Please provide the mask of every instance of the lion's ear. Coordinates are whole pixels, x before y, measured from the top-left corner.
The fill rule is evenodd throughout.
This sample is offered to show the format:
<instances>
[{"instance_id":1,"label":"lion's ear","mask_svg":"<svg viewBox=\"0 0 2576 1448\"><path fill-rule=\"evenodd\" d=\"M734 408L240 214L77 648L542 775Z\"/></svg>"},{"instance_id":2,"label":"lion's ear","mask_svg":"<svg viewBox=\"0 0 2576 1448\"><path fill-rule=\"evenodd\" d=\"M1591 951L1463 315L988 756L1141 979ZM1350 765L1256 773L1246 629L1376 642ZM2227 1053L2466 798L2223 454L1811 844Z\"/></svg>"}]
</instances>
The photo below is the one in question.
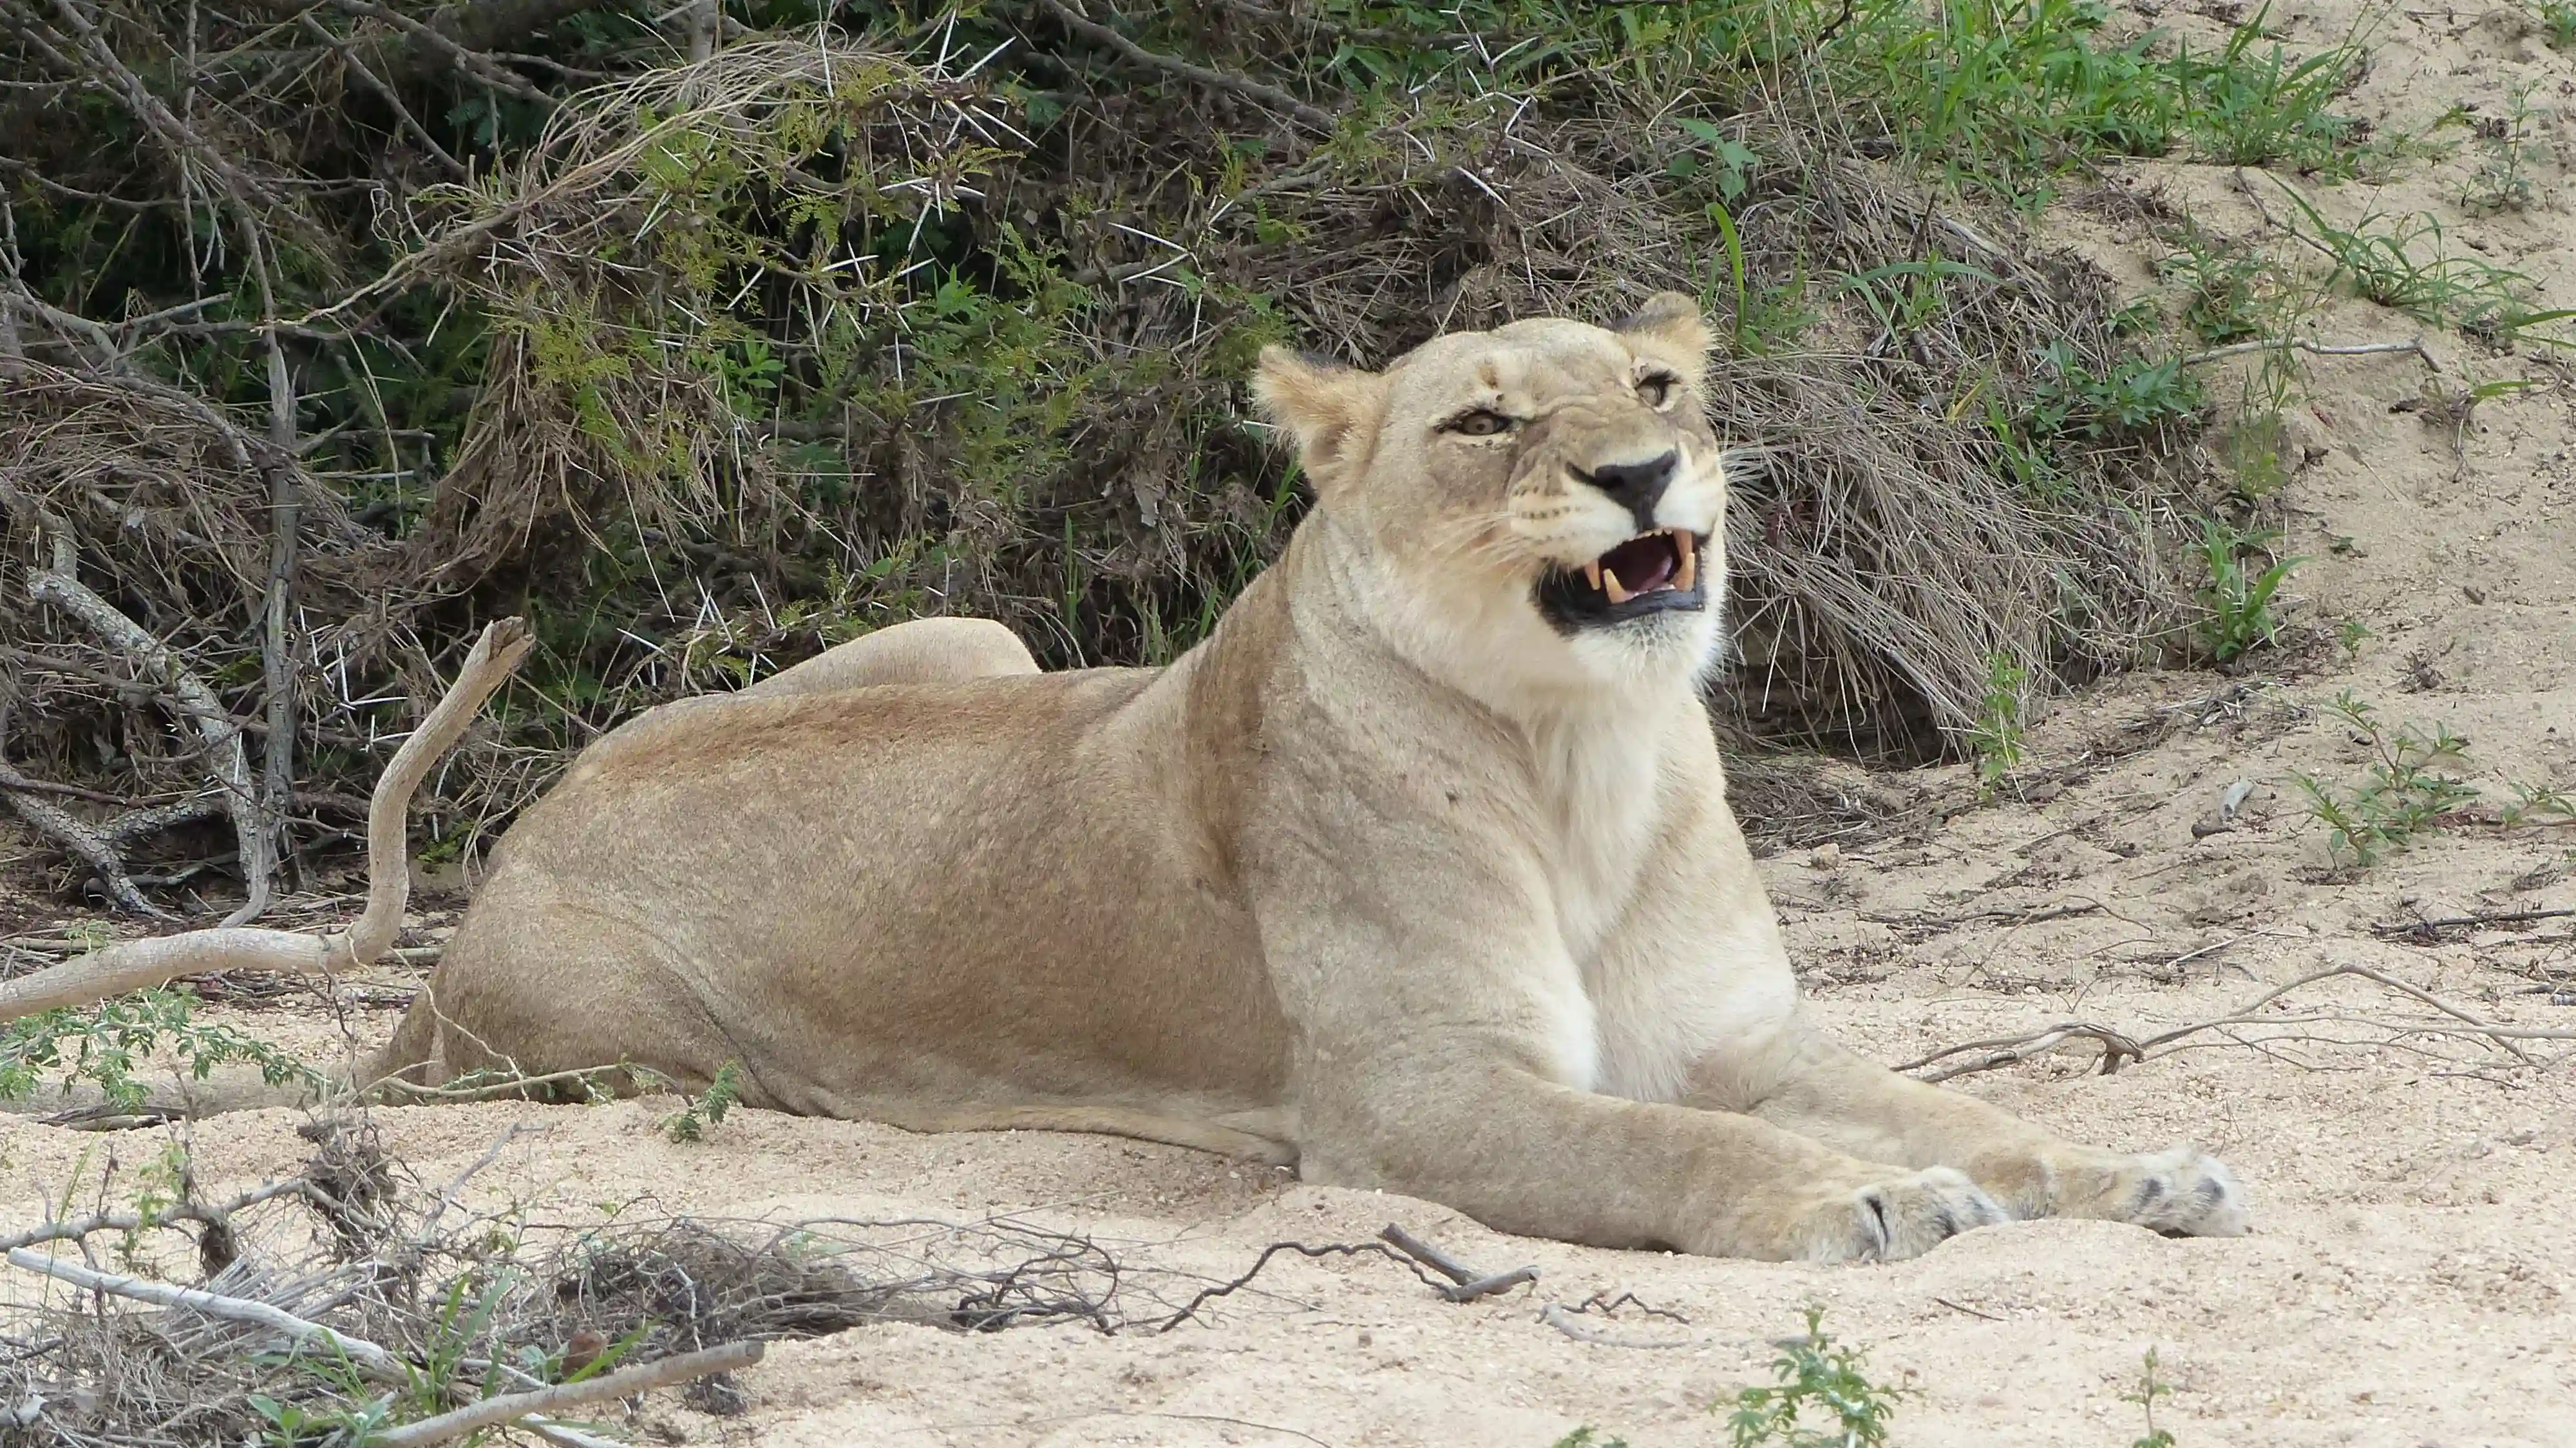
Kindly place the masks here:
<instances>
[{"instance_id":1,"label":"lion's ear","mask_svg":"<svg viewBox=\"0 0 2576 1448\"><path fill-rule=\"evenodd\" d=\"M1625 338L1632 349L1676 369L1695 387L1702 381L1713 336L1695 300L1685 294L1668 291L1651 296L1634 314L1613 328Z\"/></svg>"},{"instance_id":2,"label":"lion's ear","mask_svg":"<svg viewBox=\"0 0 2576 1448\"><path fill-rule=\"evenodd\" d=\"M1274 344L1263 349L1250 386L1263 415L1295 436L1301 463L1319 491L1338 481L1347 468L1363 458L1382 398L1383 378L1378 374L1304 356Z\"/></svg>"}]
</instances>

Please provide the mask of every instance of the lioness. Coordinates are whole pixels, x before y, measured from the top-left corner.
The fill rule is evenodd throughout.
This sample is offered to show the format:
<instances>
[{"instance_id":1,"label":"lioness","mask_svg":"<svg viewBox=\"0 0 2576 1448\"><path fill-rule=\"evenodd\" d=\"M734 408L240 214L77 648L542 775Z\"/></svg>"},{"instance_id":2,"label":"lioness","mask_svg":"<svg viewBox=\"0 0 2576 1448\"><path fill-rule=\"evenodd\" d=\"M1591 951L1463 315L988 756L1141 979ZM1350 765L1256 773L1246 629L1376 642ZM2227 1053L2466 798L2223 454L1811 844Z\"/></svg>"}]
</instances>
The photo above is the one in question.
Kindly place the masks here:
<instances>
[{"instance_id":1,"label":"lioness","mask_svg":"<svg viewBox=\"0 0 2576 1448\"><path fill-rule=\"evenodd\" d=\"M509 832L432 980L375 1069L433 1081L496 1066L536 1076L627 1061L696 1088L736 1061L746 1104L936 1130L1014 1126L1103 1131L1297 1163L1306 1179L1430 1197L1503 1230L1608 1246L1823 1261L1909 1257L1973 1226L2046 1214L2110 1218L2189 1235L2241 1232L2245 1202L2226 1168L2191 1148L2140 1156L2066 1143L1982 1102L1900 1077L1855 1057L1804 1021L1774 919L1730 808L1700 689L1719 654L1727 477L1699 394L1709 334L1689 300L1666 294L1617 329L1552 318L1435 338L1377 374L1266 352L1253 387L1264 412L1293 435L1317 500L1280 562L1250 585L1206 641L1168 668L1043 673L999 625L938 619L881 631L742 692L654 710L596 743Z\"/></svg>"}]
</instances>

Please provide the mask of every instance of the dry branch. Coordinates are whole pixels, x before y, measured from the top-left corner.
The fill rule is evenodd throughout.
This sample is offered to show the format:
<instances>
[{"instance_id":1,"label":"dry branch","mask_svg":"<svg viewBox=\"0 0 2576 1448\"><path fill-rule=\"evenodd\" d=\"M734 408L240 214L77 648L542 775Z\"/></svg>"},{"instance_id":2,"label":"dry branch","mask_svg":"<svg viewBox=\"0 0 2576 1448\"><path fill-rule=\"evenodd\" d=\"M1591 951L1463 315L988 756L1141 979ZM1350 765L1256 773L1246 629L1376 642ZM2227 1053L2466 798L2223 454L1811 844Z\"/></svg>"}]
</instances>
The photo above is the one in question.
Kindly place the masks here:
<instances>
[{"instance_id":1,"label":"dry branch","mask_svg":"<svg viewBox=\"0 0 2576 1448\"><path fill-rule=\"evenodd\" d=\"M1975 1059L1924 1074L1921 1079L1936 1083L1961 1076L2015 1065L2078 1040L2092 1040L2103 1047L2098 1074L2115 1074L2124 1062L2144 1059L2141 1047L2128 1036L2110 1028L2087 1022L2068 1022L2023 1035L1970 1042L1952 1046L1894 1068L1901 1073L1913 1074L1963 1054Z\"/></svg>"},{"instance_id":2,"label":"dry branch","mask_svg":"<svg viewBox=\"0 0 2576 1448\"><path fill-rule=\"evenodd\" d=\"M1539 1319L1569 1338L1589 1344L1612 1347L1653 1350L1684 1348L1694 1345L1695 1339L1688 1337L1669 1339L1645 1339L1610 1333L1576 1322L1572 1312L1560 1304L1551 1302L1542 1307Z\"/></svg>"},{"instance_id":3,"label":"dry branch","mask_svg":"<svg viewBox=\"0 0 2576 1448\"><path fill-rule=\"evenodd\" d=\"M147 899L133 881L113 838L67 811L38 797L33 791L12 785L0 786L0 794L23 821L76 856L93 871L117 908L152 919L169 920L176 918Z\"/></svg>"},{"instance_id":4,"label":"dry branch","mask_svg":"<svg viewBox=\"0 0 2576 1448\"><path fill-rule=\"evenodd\" d=\"M394 1383L406 1381L402 1363L386 1349L264 1303L97 1270L22 1247L8 1250L6 1257L11 1264L81 1287L168 1308L186 1309L210 1316L269 1328L303 1345L318 1346L344 1356L373 1378Z\"/></svg>"},{"instance_id":5,"label":"dry branch","mask_svg":"<svg viewBox=\"0 0 2576 1448\"><path fill-rule=\"evenodd\" d=\"M139 1212L105 1213L50 1222L43 1226L0 1237L0 1251L16 1250L54 1241L77 1240L102 1231L130 1232L188 1222L214 1226L227 1226L233 1216L255 1205L291 1195L320 1200L320 1191L304 1178L292 1178L248 1191L220 1203L179 1202L147 1215Z\"/></svg>"},{"instance_id":6,"label":"dry branch","mask_svg":"<svg viewBox=\"0 0 2576 1448\"><path fill-rule=\"evenodd\" d=\"M2333 1040L2328 1043L2398 1045L2415 1036L2443 1036L2482 1041L2525 1066L2536 1064L2519 1042L2576 1040L2576 1029L2516 1027L2489 1021L2424 989L2365 966L2347 964L2316 971L2264 991L2221 1016L2140 1038L2087 1022L2061 1022L2020 1034L1946 1047L1895 1069L1911 1074L1961 1055L1972 1060L1924 1074L1921 1079L1937 1082L1967 1074L2014 1065L2080 1040L2094 1040L2104 1047L2098 1074L2113 1074L2123 1061L2144 1061L2195 1038L2216 1031L2241 1044L2259 1048L2269 1037L2250 1039L2234 1034L2239 1028L2327 1023L2367 1027L2383 1034L2377 1041ZM2324 981L2346 977L2368 981L2420 1002L2439 1013L2441 1019L2392 1019L2335 1015L2286 1018L2262 1015L2264 1008L2292 993Z\"/></svg>"},{"instance_id":7,"label":"dry branch","mask_svg":"<svg viewBox=\"0 0 2576 1448\"><path fill-rule=\"evenodd\" d=\"M2347 356L2413 353L2430 366L2436 365L2419 338L2392 341L2339 345L2319 344L2301 339L2283 337L2230 344L2189 354L2181 360L2188 366L2227 358L2293 350L2320 356Z\"/></svg>"},{"instance_id":8,"label":"dry branch","mask_svg":"<svg viewBox=\"0 0 2576 1448\"><path fill-rule=\"evenodd\" d=\"M243 968L312 975L372 963L393 942L409 892L405 817L410 797L435 763L463 734L487 698L505 681L534 642L523 621L513 617L486 627L446 694L387 766L370 801L368 832L370 882L367 908L344 935L324 936L265 929L222 927L111 945L88 956L0 984L0 1021L61 1007L83 1005L187 975Z\"/></svg>"},{"instance_id":9,"label":"dry branch","mask_svg":"<svg viewBox=\"0 0 2576 1448\"><path fill-rule=\"evenodd\" d=\"M422 1448L535 1415L550 1413L598 1401L635 1395L646 1391L751 1366L762 1359L765 1344L752 1339L683 1354L591 1378L532 1391L489 1398L440 1415L383 1431L370 1440L380 1448Z\"/></svg>"},{"instance_id":10,"label":"dry branch","mask_svg":"<svg viewBox=\"0 0 2576 1448\"><path fill-rule=\"evenodd\" d=\"M32 575L29 594L74 616L104 643L154 678L178 701L201 735L234 826L249 899L222 923L229 928L256 916L265 907L271 874L269 836L260 816L241 732L212 690L153 635L77 580L77 547L68 527L29 500L25 507L34 514L49 551L51 566Z\"/></svg>"},{"instance_id":11,"label":"dry branch","mask_svg":"<svg viewBox=\"0 0 2576 1448\"><path fill-rule=\"evenodd\" d=\"M1450 1278L1453 1286L1433 1285L1443 1298L1453 1302L1466 1302L1504 1291L1512 1287L1537 1280L1539 1273L1535 1266L1525 1266L1500 1273L1485 1274L1462 1263L1392 1223L1381 1229L1380 1239L1415 1260Z\"/></svg>"}]
</instances>

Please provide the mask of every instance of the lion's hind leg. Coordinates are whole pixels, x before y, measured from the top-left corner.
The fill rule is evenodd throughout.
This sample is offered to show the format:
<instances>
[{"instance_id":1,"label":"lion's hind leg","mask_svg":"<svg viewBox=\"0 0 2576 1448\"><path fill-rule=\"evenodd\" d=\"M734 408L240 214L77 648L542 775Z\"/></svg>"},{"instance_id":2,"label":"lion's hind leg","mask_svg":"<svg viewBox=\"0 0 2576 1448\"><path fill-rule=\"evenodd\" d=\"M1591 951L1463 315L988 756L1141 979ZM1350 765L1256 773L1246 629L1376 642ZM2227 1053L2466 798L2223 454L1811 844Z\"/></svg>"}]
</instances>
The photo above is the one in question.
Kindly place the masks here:
<instances>
[{"instance_id":1,"label":"lion's hind leg","mask_svg":"<svg viewBox=\"0 0 2576 1448\"><path fill-rule=\"evenodd\" d=\"M608 910L562 902L550 889L503 874L491 882L368 1076L379 1099L395 1104L490 1094L576 1102L604 1092L624 1095L657 1088L702 1092L728 1063L736 1064L746 1105L777 1107L759 1079L762 1063L729 1036L690 982L690 965L663 939Z\"/></svg>"},{"instance_id":2,"label":"lion's hind leg","mask_svg":"<svg viewBox=\"0 0 2576 1448\"><path fill-rule=\"evenodd\" d=\"M883 628L838 646L743 689L735 696L748 698L834 692L877 685L950 682L1036 673L1040 670L1024 644L1005 626L990 619L934 616Z\"/></svg>"}]
</instances>

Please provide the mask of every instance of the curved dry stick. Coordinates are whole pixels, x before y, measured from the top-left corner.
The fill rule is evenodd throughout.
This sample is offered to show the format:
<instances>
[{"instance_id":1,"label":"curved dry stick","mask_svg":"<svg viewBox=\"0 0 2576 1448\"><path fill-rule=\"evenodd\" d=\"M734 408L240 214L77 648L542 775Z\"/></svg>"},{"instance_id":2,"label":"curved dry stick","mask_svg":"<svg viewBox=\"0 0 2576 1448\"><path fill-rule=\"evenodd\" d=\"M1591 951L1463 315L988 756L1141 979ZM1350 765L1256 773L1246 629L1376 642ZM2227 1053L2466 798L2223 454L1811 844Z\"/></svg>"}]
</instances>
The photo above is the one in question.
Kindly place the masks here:
<instances>
[{"instance_id":1,"label":"curved dry stick","mask_svg":"<svg viewBox=\"0 0 2576 1448\"><path fill-rule=\"evenodd\" d=\"M2102 1025L2081 1021L2059 1023L2023 1035L1977 1041L1949 1047L1893 1069L1909 1074L1961 1054L1986 1053L1975 1060L1925 1074L1917 1079L1933 1083L2017 1064L2076 1040L2093 1040L2104 1048L2099 1075L2115 1074L2124 1062L2144 1060L2144 1048L2127 1035Z\"/></svg>"},{"instance_id":2,"label":"curved dry stick","mask_svg":"<svg viewBox=\"0 0 2576 1448\"><path fill-rule=\"evenodd\" d=\"M1540 1320L1571 1339L1593 1345L1646 1350L1657 1350L1685 1348L1695 1345L1696 1338L1657 1339L1635 1338L1594 1329L1574 1321L1572 1311L1552 1301L1541 1308Z\"/></svg>"},{"instance_id":3,"label":"curved dry stick","mask_svg":"<svg viewBox=\"0 0 2576 1448\"><path fill-rule=\"evenodd\" d=\"M536 1414L552 1412L602 1400L624 1397L678 1383L750 1366L762 1360L765 1345L757 1339L746 1339L699 1351L685 1353L590 1378L531 1391L488 1398L437 1416L375 1433L370 1440L378 1448L423 1448Z\"/></svg>"},{"instance_id":4,"label":"curved dry stick","mask_svg":"<svg viewBox=\"0 0 2576 1448\"><path fill-rule=\"evenodd\" d=\"M445 695L395 754L371 797L368 826L369 896L366 910L345 934L333 936L244 927L220 927L115 944L80 958L0 984L0 1022L160 985L181 976L244 968L307 976L368 964L381 957L398 932L410 882L405 846L406 814L411 796L435 764L465 731L484 702L507 679L534 641L523 620L514 617L488 625Z\"/></svg>"}]
</instances>

